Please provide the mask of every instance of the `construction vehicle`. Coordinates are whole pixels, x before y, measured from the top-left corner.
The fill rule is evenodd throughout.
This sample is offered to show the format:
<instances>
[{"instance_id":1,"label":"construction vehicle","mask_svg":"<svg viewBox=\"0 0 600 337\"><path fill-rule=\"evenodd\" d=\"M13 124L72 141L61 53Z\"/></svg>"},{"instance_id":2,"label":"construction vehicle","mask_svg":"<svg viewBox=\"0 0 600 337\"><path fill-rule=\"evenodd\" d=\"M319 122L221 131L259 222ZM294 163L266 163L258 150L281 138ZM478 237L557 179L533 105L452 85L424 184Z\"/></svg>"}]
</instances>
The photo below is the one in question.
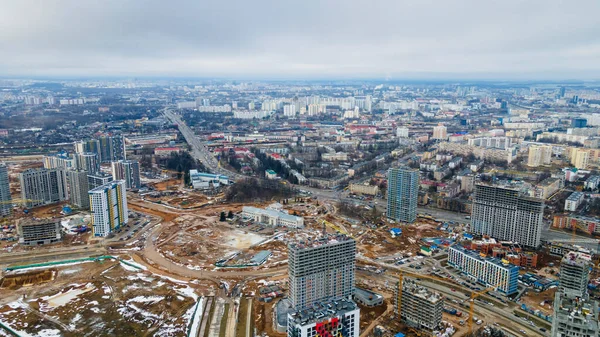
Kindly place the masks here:
<instances>
[{"instance_id":1,"label":"construction vehicle","mask_svg":"<svg viewBox=\"0 0 600 337\"><path fill-rule=\"evenodd\" d=\"M329 227L338 232L347 236L351 237L353 236L342 228L324 219L321 219L321 224L325 226Z\"/></svg>"}]
</instances>

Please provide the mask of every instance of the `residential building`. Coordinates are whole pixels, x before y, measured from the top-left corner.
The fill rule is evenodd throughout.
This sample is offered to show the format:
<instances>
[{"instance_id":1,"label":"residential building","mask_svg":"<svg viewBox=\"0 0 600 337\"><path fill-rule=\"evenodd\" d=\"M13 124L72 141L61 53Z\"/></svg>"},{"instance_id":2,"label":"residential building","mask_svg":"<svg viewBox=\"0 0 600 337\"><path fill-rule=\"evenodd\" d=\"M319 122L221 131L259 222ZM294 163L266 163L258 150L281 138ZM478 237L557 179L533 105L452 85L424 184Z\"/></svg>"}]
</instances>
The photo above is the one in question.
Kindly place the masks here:
<instances>
[{"instance_id":1,"label":"residential building","mask_svg":"<svg viewBox=\"0 0 600 337\"><path fill-rule=\"evenodd\" d=\"M600 183L600 176L596 175L590 175L586 180L584 184L584 188L590 190L595 190L599 187Z\"/></svg>"},{"instance_id":2,"label":"residential building","mask_svg":"<svg viewBox=\"0 0 600 337\"><path fill-rule=\"evenodd\" d=\"M101 186L113 181L113 179L112 175L107 173L102 172L98 172L93 174L88 174L88 185L89 189L93 189L99 186Z\"/></svg>"},{"instance_id":3,"label":"residential building","mask_svg":"<svg viewBox=\"0 0 600 337\"><path fill-rule=\"evenodd\" d=\"M96 173L100 171L100 161L97 153L89 152L85 152L81 153L77 153L74 155L75 159L75 168L78 170L82 170L86 171L91 174Z\"/></svg>"},{"instance_id":4,"label":"residential building","mask_svg":"<svg viewBox=\"0 0 600 337\"><path fill-rule=\"evenodd\" d=\"M257 207L244 206L242 209L242 214L244 218L250 219L256 222L261 223L272 226L280 226L294 228L300 228L304 227L304 221L303 217L291 215L285 212L280 209L274 209L270 207L266 209L256 208Z\"/></svg>"},{"instance_id":5,"label":"residential building","mask_svg":"<svg viewBox=\"0 0 600 337\"><path fill-rule=\"evenodd\" d=\"M354 291L355 281L355 267L356 245L355 240L343 235L331 235L315 240L296 243L288 245L289 300L296 310L302 310L313 306L328 299L351 299Z\"/></svg>"},{"instance_id":6,"label":"residential building","mask_svg":"<svg viewBox=\"0 0 600 337\"><path fill-rule=\"evenodd\" d=\"M564 183L563 179L549 177L545 179L538 184L532 185L528 192L529 196L541 199L547 199L549 198L563 187L564 187Z\"/></svg>"},{"instance_id":7,"label":"residential building","mask_svg":"<svg viewBox=\"0 0 600 337\"><path fill-rule=\"evenodd\" d=\"M68 199L68 192L66 175L64 170L58 169L27 169L20 174L21 196L22 199L30 199L31 201L27 202L26 207L35 207L64 201Z\"/></svg>"},{"instance_id":8,"label":"residential building","mask_svg":"<svg viewBox=\"0 0 600 337\"><path fill-rule=\"evenodd\" d=\"M56 169L54 168L63 169L71 169L75 167L75 160L69 156L67 152L61 152L63 153L58 153L54 155L43 156L43 162L44 168L51 169Z\"/></svg>"},{"instance_id":9,"label":"residential building","mask_svg":"<svg viewBox=\"0 0 600 337\"><path fill-rule=\"evenodd\" d=\"M397 221L412 222L416 221L416 212L418 195L419 175L419 171L414 169L406 168L389 168L388 173L387 200L387 217Z\"/></svg>"},{"instance_id":10,"label":"residential building","mask_svg":"<svg viewBox=\"0 0 600 337\"><path fill-rule=\"evenodd\" d=\"M507 137L480 137L476 138L472 138L468 140L468 145L478 147L493 149L497 149L506 150L512 148L512 142L511 138Z\"/></svg>"},{"instance_id":11,"label":"residential building","mask_svg":"<svg viewBox=\"0 0 600 337\"><path fill-rule=\"evenodd\" d=\"M375 196L379 193L379 187L376 185L372 185L356 183L351 183L349 188L351 193L359 194L363 194Z\"/></svg>"},{"instance_id":12,"label":"residential building","mask_svg":"<svg viewBox=\"0 0 600 337\"><path fill-rule=\"evenodd\" d=\"M432 139L445 140L448 138L447 135L447 127L441 124L440 124L437 126L433 127L433 134Z\"/></svg>"},{"instance_id":13,"label":"residential building","mask_svg":"<svg viewBox=\"0 0 600 337\"><path fill-rule=\"evenodd\" d=\"M591 235L596 234L600 234L600 218L581 216L573 214L555 214L554 217L552 226L555 228L568 229L572 229L575 227L576 231L580 231Z\"/></svg>"},{"instance_id":14,"label":"residential building","mask_svg":"<svg viewBox=\"0 0 600 337\"><path fill-rule=\"evenodd\" d=\"M449 248L448 253L448 264L464 273L473 280L487 287L496 287L499 292L509 295L517 292L518 283L519 267L497 258L485 258L481 256L479 252L468 250L463 247L458 245L454 245Z\"/></svg>"},{"instance_id":15,"label":"residential building","mask_svg":"<svg viewBox=\"0 0 600 337\"><path fill-rule=\"evenodd\" d=\"M285 105L283 108L284 116L291 117L295 116L296 114L296 108L294 104L289 104L291 105Z\"/></svg>"},{"instance_id":16,"label":"residential building","mask_svg":"<svg viewBox=\"0 0 600 337\"><path fill-rule=\"evenodd\" d=\"M125 186L125 181L114 181L95 188L89 191L90 205L93 230L94 236L99 236L104 237L128 223L128 217L127 198Z\"/></svg>"},{"instance_id":17,"label":"residential building","mask_svg":"<svg viewBox=\"0 0 600 337\"><path fill-rule=\"evenodd\" d=\"M8 216L11 214L12 206L10 203L11 199L9 180L8 169L4 163L0 163L0 217Z\"/></svg>"},{"instance_id":18,"label":"residential building","mask_svg":"<svg viewBox=\"0 0 600 337\"><path fill-rule=\"evenodd\" d=\"M55 243L61 241L62 237L60 219L58 218L47 218L43 219L29 218L23 218L18 221L17 226L17 230L20 244L29 245L37 245Z\"/></svg>"},{"instance_id":19,"label":"residential building","mask_svg":"<svg viewBox=\"0 0 600 337\"><path fill-rule=\"evenodd\" d=\"M345 299L339 300L326 300L317 303L313 306L304 310L288 313L287 328L287 337L315 337L319 336L352 337L359 337L360 308L353 301Z\"/></svg>"},{"instance_id":20,"label":"residential building","mask_svg":"<svg viewBox=\"0 0 600 337\"><path fill-rule=\"evenodd\" d=\"M426 330L432 332L438 329L442 320L442 313L444 306L444 298L441 294L419 285L411 279L403 279L399 305L397 293L401 289L396 289L394 298L395 304L394 312L398 315L398 308L400 305L400 318L408 325L419 330Z\"/></svg>"},{"instance_id":21,"label":"residential building","mask_svg":"<svg viewBox=\"0 0 600 337\"><path fill-rule=\"evenodd\" d=\"M589 159L589 151L584 149L573 149L571 152L571 163L575 168L580 169L586 169L588 165Z\"/></svg>"},{"instance_id":22,"label":"residential building","mask_svg":"<svg viewBox=\"0 0 600 337\"><path fill-rule=\"evenodd\" d=\"M169 156L174 152L178 153L182 150L178 147L158 147L154 149L154 152L155 156L163 157L167 157Z\"/></svg>"},{"instance_id":23,"label":"residential building","mask_svg":"<svg viewBox=\"0 0 600 337\"><path fill-rule=\"evenodd\" d=\"M531 145L529 148L527 165L531 167L537 167L550 164L552 156L553 151L553 147L549 145Z\"/></svg>"},{"instance_id":24,"label":"residential building","mask_svg":"<svg viewBox=\"0 0 600 337\"><path fill-rule=\"evenodd\" d=\"M121 160L125 160L125 145L122 134L115 136L104 136L99 138L100 147L100 151L99 155L101 162L105 163L115 161Z\"/></svg>"},{"instance_id":25,"label":"residential building","mask_svg":"<svg viewBox=\"0 0 600 337\"><path fill-rule=\"evenodd\" d=\"M277 179L277 173L274 171L270 169L268 169L265 171L265 175L266 179L268 179L272 180Z\"/></svg>"},{"instance_id":26,"label":"residential building","mask_svg":"<svg viewBox=\"0 0 600 337\"><path fill-rule=\"evenodd\" d=\"M124 180L126 184L126 189L138 189L141 187L139 162L132 160L121 160L117 161L113 161L111 165L112 165L112 173L114 181L119 180Z\"/></svg>"},{"instance_id":27,"label":"residential building","mask_svg":"<svg viewBox=\"0 0 600 337\"><path fill-rule=\"evenodd\" d=\"M88 172L84 170L68 170L66 174L69 186L70 203L75 206L83 209L88 210L90 207L88 191L90 190L89 186L88 177Z\"/></svg>"},{"instance_id":28,"label":"residential building","mask_svg":"<svg viewBox=\"0 0 600 337\"><path fill-rule=\"evenodd\" d=\"M539 246L543 221L544 200L527 196L528 192L511 186L496 186L478 183L475 187L475 194L473 202L471 220L472 231L478 234L487 235L499 240L516 242L524 246L534 248Z\"/></svg>"},{"instance_id":29,"label":"residential building","mask_svg":"<svg viewBox=\"0 0 600 337\"><path fill-rule=\"evenodd\" d=\"M572 211L572 212L576 211L579 206L580 206L584 199L584 194L581 192L573 192L565 201L565 208L564 206L565 211Z\"/></svg>"},{"instance_id":30,"label":"residential building","mask_svg":"<svg viewBox=\"0 0 600 337\"><path fill-rule=\"evenodd\" d=\"M75 142L74 145L74 149L75 153L83 153L90 152L95 153L99 155L100 153L100 143L97 139L93 139L91 140Z\"/></svg>"},{"instance_id":31,"label":"residential building","mask_svg":"<svg viewBox=\"0 0 600 337\"><path fill-rule=\"evenodd\" d=\"M591 255L578 252L571 251L562 258L560 267L559 290L573 298L578 297L585 297L589 280L589 275L592 264Z\"/></svg>"}]
</instances>

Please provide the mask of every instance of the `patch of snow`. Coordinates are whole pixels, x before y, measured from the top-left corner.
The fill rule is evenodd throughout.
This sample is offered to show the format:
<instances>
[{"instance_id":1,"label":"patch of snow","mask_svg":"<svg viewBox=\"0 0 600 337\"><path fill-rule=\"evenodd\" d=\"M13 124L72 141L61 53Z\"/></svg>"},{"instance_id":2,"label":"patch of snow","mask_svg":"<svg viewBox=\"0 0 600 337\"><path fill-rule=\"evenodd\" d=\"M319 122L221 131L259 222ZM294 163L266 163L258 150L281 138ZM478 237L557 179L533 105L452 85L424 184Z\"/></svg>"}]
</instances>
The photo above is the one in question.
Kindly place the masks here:
<instances>
[{"instance_id":1,"label":"patch of snow","mask_svg":"<svg viewBox=\"0 0 600 337\"><path fill-rule=\"evenodd\" d=\"M149 303L155 303L160 301L165 298L162 296L151 296L147 297L143 296L137 296L137 297L130 299L127 302Z\"/></svg>"},{"instance_id":2,"label":"patch of snow","mask_svg":"<svg viewBox=\"0 0 600 337\"><path fill-rule=\"evenodd\" d=\"M204 297L201 297L198 301L196 305L191 308L188 312L191 310L191 314L193 314L191 325L190 334L188 335L195 336L199 333L198 332L203 314L204 306ZM196 310L195 315L193 310Z\"/></svg>"}]
</instances>

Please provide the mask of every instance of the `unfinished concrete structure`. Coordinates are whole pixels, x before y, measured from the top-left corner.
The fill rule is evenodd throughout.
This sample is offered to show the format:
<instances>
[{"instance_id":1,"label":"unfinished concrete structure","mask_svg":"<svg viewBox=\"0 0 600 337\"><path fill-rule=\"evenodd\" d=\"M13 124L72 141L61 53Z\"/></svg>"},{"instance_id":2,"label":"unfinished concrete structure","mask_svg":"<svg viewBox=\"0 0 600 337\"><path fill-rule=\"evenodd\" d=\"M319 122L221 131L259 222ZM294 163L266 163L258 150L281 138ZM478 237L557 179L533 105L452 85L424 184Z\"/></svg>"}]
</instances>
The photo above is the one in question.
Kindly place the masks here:
<instances>
[{"instance_id":1,"label":"unfinished concrete structure","mask_svg":"<svg viewBox=\"0 0 600 337\"><path fill-rule=\"evenodd\" d=\"M591 263L591 255L573 251L566 254L561 261L560 276L559 291L564 293L572 297L585 297L587 294L587 287L589 280L589 275Z\"/></svg>"},{"instance_id":2,"label":"unfinished concrete structure","mask_svg":"<svg viewBox=\"0 0 600 337\"><path fill-rule=\"evenodd\" d=\"M342 298L351 299L354 291L355 279L355 266L356 244L355 240L344 235L330 235L318 240L288 245L289 267L289 296L292 306L298 311L312 306L316 303L331 298Z\"/></svg>"},{"instance_id":3,"label":"unfinished concrete structure","mask_svg":"<svg viewBox=\"0 0 600 337\"><path fill-rule=\"evenodd\" d=\"M410 279L404 279L402 283L402 293L400 297L400 318L408 325L418 329L422 329L430 331L435 331L440 325L442 318L442 314L444 303L444 299L442 295L429 289L419 285ZM397 293L399 287L396 287L395 302L395 312L398 316L398 298Z\"/></svg>"},{"instance_id":4,"label":"unfinished concrete structure","mask_svg":"<svg viewBox=\"0 0 600 337\"><path fill-rule=\"evenodd\" d=\"M598 306L597 302L590 299L587 291L587 287L589 279L589 272L591 264L591 256L587 254L579 252L568 252L561 261L560 280L559 289L555 295L551 337L599 337L598 314Z\"/></svg>"},{"instance_id":5,"label":"unfinished concrete structure","mask_svg":"<svg viewBox=\"0 0 600 337\"><path fill-rule=\"evenodd\" d=\"M60 222L60 219L44 219L24 218L19 221L17 227L19 238L19 243L26 245L34 245L54 243L59 242L62 238Z\"/></svg>"}]
</instances>

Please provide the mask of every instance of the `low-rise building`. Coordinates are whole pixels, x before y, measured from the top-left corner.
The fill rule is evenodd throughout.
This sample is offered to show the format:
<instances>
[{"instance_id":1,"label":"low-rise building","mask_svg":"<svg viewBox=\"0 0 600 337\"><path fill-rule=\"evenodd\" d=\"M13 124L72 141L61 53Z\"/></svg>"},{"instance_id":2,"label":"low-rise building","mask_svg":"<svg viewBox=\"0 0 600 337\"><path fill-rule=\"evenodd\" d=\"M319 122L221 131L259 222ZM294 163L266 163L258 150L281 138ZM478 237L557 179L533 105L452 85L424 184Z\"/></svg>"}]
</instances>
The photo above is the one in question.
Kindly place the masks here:
<instances>
[{"instance_id":1,"label":"low-rise building","mask_svg":"<svg viewBox=\"0 0 600 337\"><path fill-rule=\"evenodd\" d=\"M565 208L564 206L565 211L572 211L572 212L576 211L579 206L580 206L584 199L584 194L580 192L573 192L565 201Z\"/></svg>"},{"instance_id":2,"label":"low-rise building","mask_svg":"<svg viewBox=\"0 0 600 337\"><path fill-rule=\"evenodd\" d=\"M244 206L242 210L242 214L244 218L251 219L256 222L257 222L273 226L281 226L295 228L300 228L304 226L304 221L303 217L291 215L281 210L270 208L264 209L248 206Z\"/></svg>"},{"instance_id":3,"label":"low-rise building","mask_svg":"<svg viewBox=\"0 0 600 337\"><path fill-rule=\"evenodd\" d=\"M351 193L360 194L373 195L373 196L378 194L379 192L379 188L377 185L357 184L352 183L351 185L350 183L350 189Z\"/></svg>"},{"instance_id":4,"label":"low-rise building","mask_svg":"<svg viewBox=\"0 0 600 337\"><path fill-rule=\"evenodd\" d=\"M19 221L17 225L17 230L19 237L19 243L26 245L37 245L55 243L61 241L62 237L60 219L40 219L24 218Z\"/></svg>"},{"instance_id":5,"label":"low-rise building","mask_svg":"<svg viewBox=\"0 0 600 337\"><path fill-rule=\"evenodd\" d=\"M193 188L196 189L203 189L203 190L220 187L220 185L229 185L230 182L228 177L223 175L218 175L207 173L201 173L194 169L189 171L190 179Z\"/></svg>"},{"instance_id":6,"label":"low-rise building","mask_svg":"<svg viewBox=\"0 0 600 337\"><path fill-rule=\"evenodd\" d=\"M596 175L591 175L593 176L588 177L585 182L584 184L584 188L590 190L594 190L598 188L600 184L600 176Z\"/></svg>"},{"instance_id":7,"label":"low-rise building","mask_svg":"<svg viewBox=\"0 0 600 337\"><path fill-rule=\"evenodd\" d=\"M270 169L269 169L265 171L265 177L272 180L277 178L277 173L274 171Z\"/></svg>"},{"instance_id":8,"label":"low-rise building","mask_svg":"<svg viewBox=\"0 0 600 337\"><path fill-rule=\"evenodd\" d=\"M567 229L572 229L575 227L576 230L589 234L600 234L600 218L563 214L558 214L554 216L552 227L556 228Z\"/></svg>"}]
</instances>

